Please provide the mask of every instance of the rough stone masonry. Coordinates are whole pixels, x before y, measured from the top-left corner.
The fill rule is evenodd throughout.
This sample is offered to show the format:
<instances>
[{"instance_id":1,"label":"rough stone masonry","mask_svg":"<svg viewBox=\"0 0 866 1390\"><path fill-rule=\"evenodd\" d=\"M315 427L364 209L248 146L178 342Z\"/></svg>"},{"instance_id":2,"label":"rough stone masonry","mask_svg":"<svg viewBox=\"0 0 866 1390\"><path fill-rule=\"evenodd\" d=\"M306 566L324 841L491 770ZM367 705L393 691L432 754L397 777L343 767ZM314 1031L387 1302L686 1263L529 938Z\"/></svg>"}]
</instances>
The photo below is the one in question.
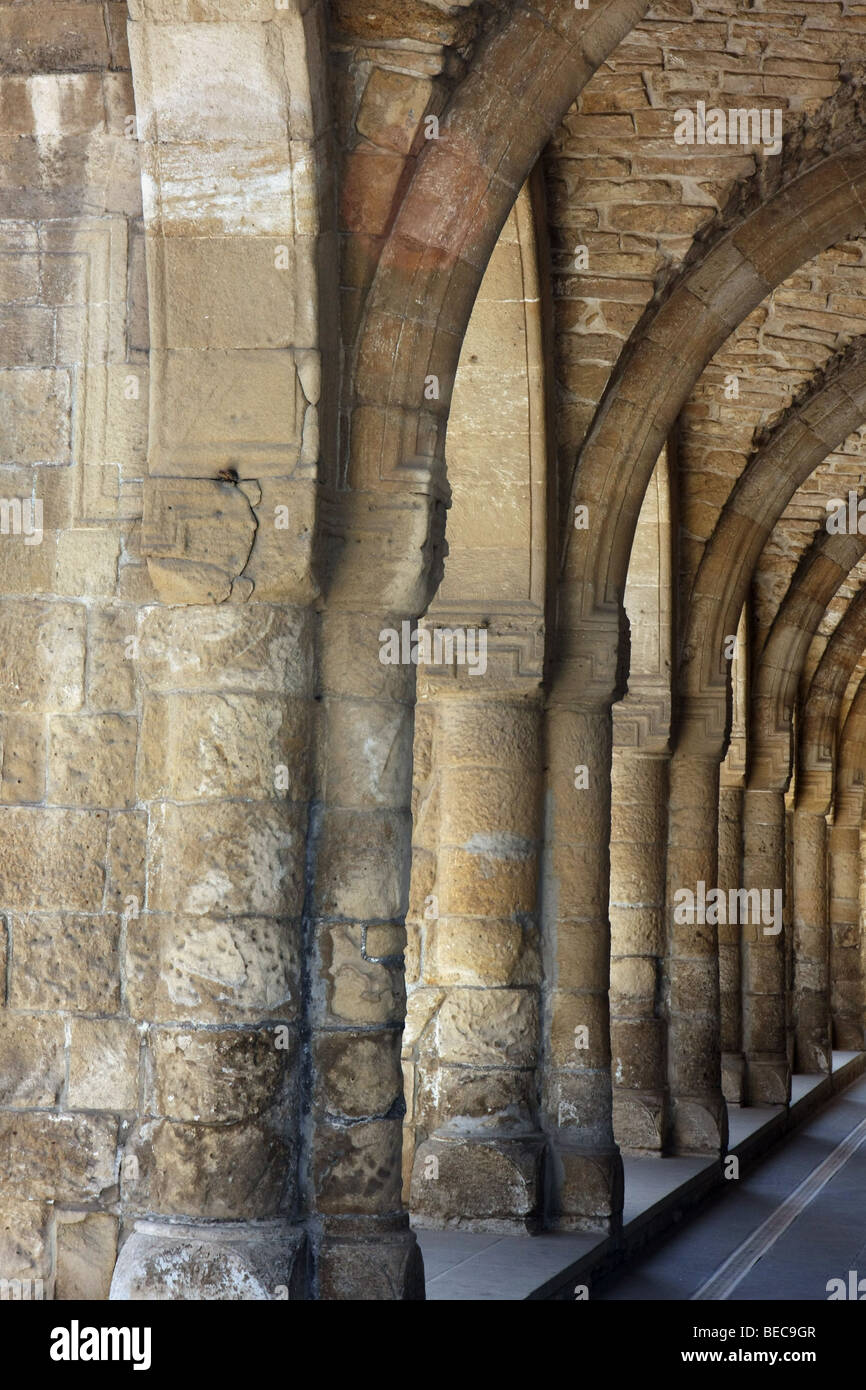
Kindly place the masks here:
<instances>
[{"instance_id":1,"label":"rough stone masonry","mask_svg":"<svg viewBox=\"0 0 866 1390\"><path fill-rule=\"evenodd\" d=\"M864 1048L863 790L866 773L866 538L839 523L839 501L866 491L866 3L829 0L382 0L0 0L0 1279L57 1299L422 1300L425 1279L415 1231L427 1226L499 1233L621 1229L623 1154L724 1154L728 1105L788 1104L792 1072L828 1073L832 1048ZM720 895L779 894L780 930L675 912L699 884Z\"/></svg>"}]
</instances>

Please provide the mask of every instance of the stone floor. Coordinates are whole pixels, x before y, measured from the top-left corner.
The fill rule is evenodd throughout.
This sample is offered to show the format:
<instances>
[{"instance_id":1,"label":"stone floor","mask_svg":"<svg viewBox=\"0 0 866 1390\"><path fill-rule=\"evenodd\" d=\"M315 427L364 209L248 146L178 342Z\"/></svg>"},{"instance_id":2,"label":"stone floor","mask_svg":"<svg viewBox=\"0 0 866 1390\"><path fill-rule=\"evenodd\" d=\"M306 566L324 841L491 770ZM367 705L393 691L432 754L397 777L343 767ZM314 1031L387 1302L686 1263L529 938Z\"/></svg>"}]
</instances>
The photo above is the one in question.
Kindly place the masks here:
<instances>
[{"instance_id":1,"label":"stone floor","mask_svg":"<svg viewBox=\"0 0 866 1390\"><path fill-rule=\"evenodd\" d=\"M792 1106L729 1109L730 1151L738 1156L745 1171L737 1183L723 1181L717 1161L699 1158L626 1158L623 1246L630 1258L626 1268L601 1277L616 1255L612 1240L596 1234L488 1235L467 1232L419 1230L418 1235L425 1261L428 1301L500 1301L562 1297L571 1285L590 1284L593 1299L689 1299L866 1115L866 1054L835 1052L833 1077L796 1076L792 1083ZM826 1298L826 1280L856 1268L858 1253L866 1275L866 1146L855 1153L736 1286L736 1298ZM699 1206L682 1229L657 1244L687 1209ZM759 1163L754 1161L788 1132L787 1140ZM651 1241L654 1248L642 1257L638 1252Z\"/></svg>"}]
</instances>

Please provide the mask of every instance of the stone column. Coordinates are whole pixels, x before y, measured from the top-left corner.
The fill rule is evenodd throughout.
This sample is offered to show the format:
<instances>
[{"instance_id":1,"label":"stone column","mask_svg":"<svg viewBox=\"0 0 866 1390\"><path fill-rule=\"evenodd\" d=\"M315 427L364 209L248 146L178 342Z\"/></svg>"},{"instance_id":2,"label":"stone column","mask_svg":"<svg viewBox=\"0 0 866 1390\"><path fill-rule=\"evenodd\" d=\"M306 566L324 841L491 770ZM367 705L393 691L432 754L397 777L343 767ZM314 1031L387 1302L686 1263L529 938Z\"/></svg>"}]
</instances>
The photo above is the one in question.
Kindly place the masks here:
<instances>
[{"instance_id":1,"label":"stone column","mask_svg":"<svg viewBox=\"0 0 866 1390\"><path fill-rule=\"evenodd\" d=\"M315 678L312 539L316 531L320 451L332 452L334 399L319 426L323 348L331 349L334 258L330 239L330 118L320 83L325 18L318 4L272 9L265 24L248 7L227 23L225 6L132 4L128 29L135 93L135 123L142 163L149 314L149 427L140 537L148 580L137 638L143 736L137 762L138 796L148 815L145 911L129 921L125 944L130 1007L147 1044L147 1078L120 1171L124 1215L140 1218L118 1261L111 1297L240 1297L306 1297L304 1116L308 1063L304 935L308 818L315 766L312 713ZM258 178L239 182L236 170L253 164Z\"/></svg>"},{"instance_id":2,"label":"stone column","mask_svg":"<svg viewBox=\"0 0 866 1390\"><path fill-rule=\"evenodd\" d=\"M786 797L785 832L785 876L783 906L783 932L785 944L785 1010L786 1054L789 1072L793 1075L795 1046L794 1031L794 969L795 963L793 917L794 814L792 793L790 787Z\"/></svg>"},{"instance_id":3,"label":"stone column","mask_svg":"<svg viewBox=\"0 0 866 1390\"><path fill-rule=\"evenodd\" d=\"M730 923L727 919L718 925L722 1068L722 1085L725 1098L729 1104L741 1104L743 1099L744 1064L742 1044L742 981L740 927L737 922ZM742 872L743 790L741 786L721 785L719 795L719 821L718 886L729 902L729 893L740 888Z\"/></svg>"},{"instance_id":4,"label":"stone column","mask_svg":"<svg viewBox=\"0 0 866 1390\"><path fill-rule=\"evenodd\" d=\"M537 676L502 687L495 670L483 677L443 680L424 672L434 710L433 761L436 770L438 815L435 874L422 919L420 979L414 988L406 1037L414 1099L415 1149L411 1190L411 1212L423 1224L511 1230L537 1229L542 1219L542 1160L545 1142L537 1121L540 959L537 902L541 801L541 695Z\"/></svg>"},{"instance_id":5,"label":"stone column","mask_svg":"<svg viewBox=\"0 0 866 1390\"><path fill-rule=\"evenodd\" d=\"M306 952L309 963L307 1024L309 1048L307 1143L302 1162L301 1183L313 1233L314 1297L326 1299L424 1299L423 1264L402 1203L401 1147L404 1112L400 1048L405 1012L404 945L411 861L412 748L418 621L441 580L445 551L445 514L450 495L441 458L418 456L407 478L371 486L370 437L356 419L350 435L351 488L323 499L323 549L327 558L326 589L319 625L319 725L315 799L307 847Z\"/></svg>"},{"instance_id":6,"label":"stone column","mask_svg":"<svg viewBox=\"0 0 866 1390\"><path fill-rule=\"evenodd\" d=\"M619 1145L627 1150L660 1152L665 1128L665 1025L659 1011L662 994L668 778L668 756L647 756L632 749L614 748L612 784L610 906L611 932L611 1041L613 1084L614 1130Z\"/></svg>"},{"instance_id":7,"label":"stone column","mask_svg":"<svg viewBox=\"0 0 866 1390\"><path fill-rule=\"evenodd\" d=\"M425 682L421 680L414 721L412 813L413 823L409 901L406 919L405 979L407 995L406 1018L402 1047L405 1106L403 1145L403 1201L409 1207L416 1146L427 1136L422 1124L427 1107L423 1104L430 1089L434 1103L438 1069L438 1042L435 1021L441 990L424 987L425 949L428 926L436 920L439 909L436 882L439 836L439 803L438 770L434 767L435 701L424 698ZM424 1084L427 1072L431 1077L429 1088ZM437 1163L424 1171L436 1172Z\"/></svg>"},{"instance_id":8,"label":"stone column","mask_svg":"<svg viewBox=\"0 0 866 1390\"><path fill-rule=\"evenodd\" d=\"M720 1153L727 1146L727 1114L721 1088L720 1012L717 922L695 920L697 914L675 909L677 891L686 889L697 896L701 882L707 891L717 883L718 860L719 758L702 758L684 751L676 753L670 763L669 824L667 871L668 934L666 972L666 997L668 1013L668 1075L671 1111L668 1143L675 1153Z\"/></svg>"},{"instance_id":9,"label":"stone column","mask_svg":"<svg viewBox=\"0 0 866 1390\"><path fill-rule=\"evenodd\" d=\"M128 1136L120 1171L122 1201L128 1237L111 1284L114 1299L305 1297L304 1230L297 1224L302 1056L301 937L306 829L311 769L312 621L308 611L281 605L149 607L139 620L138 663L143 687L138 789L149 820L146 902L125 922L125 973L129 1008L146 1048L144 1105Z\"/></svg>"},{"instance_id":10,"label":"stone column","mask_svg":"<svg viewBox=\"0 0 866 1390\"><path fill-rule=\"evenodd\" d=\"M633 1151L660 1152L666 1128L666 1024L663 1014L663 967L665 952L665 873L667 830L668 767L670 755L673 612L672 591L672 528L668 447L661 452L643 499L629 559L623 606L629 623L629 673L627 693L613 706L614 747L612 776L610 913L612 941L611 970L611 1033L615 1136L621 1146Z\"/></svg>"},{"instance_id":11,"label":"stone column","mask_svg":"<svg viewBox=\"0 0 866 1390\"><path fill-rule=\"evenodd\" d=\"M400 1044L405 1005L403 974L404 925L409 874L412 722L414 667L379 662L380 631L400 631L403 613L374 615L335 609L324 615L322 636L322 805L312 827L309 937L312 1133L304 1178L310 1211L319 1227L316 1297L328 1298L423 1298L422 1264L401 1203L400 1157L403 1108Z\"/></svg>"},{"instance_id":12,"label":"stone column","mask_svg":"<svg viewBox=\"0 0 866 1390\"><path fill-rule=\"evenodd\" d=\"M745 1062L744 1100L748 1104L784 1104L790 1099L790 1069L787 1053L786 1001L786 970L784 922L773 924L756 919L760 914L756 909L755 893L762 895L758 901L772 905L780 900L784 906L786 874L785 843L785 807L783 791L749 788L745 791L743 825L743 887L753 893L747 921L740 920L743 946L743 1043ZM763 896L768 892L781 898Z\"/></svg>"},{"instance_id":13,"label":"stone column","mask_svg":"<svg viewBox=\"0 0 866 1390\"><path fill-rule=\"evenodd\" d=\"M609 1000L610 966L610 928L608 919L611 755L612 732L610 705L589 709L570 704L556 690L547 711L545 760L548 771L542 906L544 952L542 1104L552 1143L548 1223L559 1228L616 1230L621 1221L623 1185L621 1158L613 1136Z\"/></svg>"},{"instance_id":14,"label":"stone column","mask_svg":"<svg viewBox=\"0 0 866 1390\"><path fill-rule=\"evenodd\" d=\"M863 1046L863 979L860 936L860 805L863 797L855 792L848 794L836 808L836 819L829 833L830 879L830 968L833 1047L842 1050L860 1050Z\"/></svg>"},{"instance_id":15,"label":"stone column","mask_svg":"<svg viewBox=\"0 0 866 1390\"><path fill-rule=\"evenodd\" d=\"M794 1034L794 1071L802 1073L828 1073L831 1069L831 1050L827 849L827 828L825 815L797 807L794 814L793 864L794 954L793 1014Z\"/></svg>"},{"instance_id":16,"label":"stone column","mask_svg":"<svg viewBox=\"0 0 866 1390\"><path fill-rule=\"evenodd\" d=\"M719 809L718 886L730 904L730 892L736 893L742 884L743 804L746 781L749 654L749 635L747 613L744 605L737 628L737 638L730 664L731 722L729 742L720 769ZM718 924L722 1060L722 1087L727 1104L742 1105L744 1081L742 987L742 953L739 921L730 922L727 910Z\"/></svg>"},{"instance_id":17,"label":"stone column","mask_svg":"<svg viewBox=\"0 0 866 1390\"><path fill-rule=\"evenodd\" d=\"M863 1001L864 1017L864 1041L866 1041L866 826L861 826L860 853L860 964L861 996ZM832 1034L832 1020L831 1022L831 1036Z\"/></svg>"}]
</instances>

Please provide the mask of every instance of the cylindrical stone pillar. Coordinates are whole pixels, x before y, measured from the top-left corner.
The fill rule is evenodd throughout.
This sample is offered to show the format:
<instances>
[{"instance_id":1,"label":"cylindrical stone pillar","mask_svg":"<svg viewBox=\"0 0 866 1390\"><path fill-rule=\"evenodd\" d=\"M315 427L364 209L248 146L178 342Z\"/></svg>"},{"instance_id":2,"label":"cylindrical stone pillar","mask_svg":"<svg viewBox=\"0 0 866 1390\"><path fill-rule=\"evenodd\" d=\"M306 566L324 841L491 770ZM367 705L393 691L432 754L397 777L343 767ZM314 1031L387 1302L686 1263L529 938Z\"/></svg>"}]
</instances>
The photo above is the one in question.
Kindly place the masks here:
<instances>
[{"instance_id":1,"label":"cylindrical stone pillar","mask_svg":"<svg viewBox=\"0 0 866 1390\"><path fill-rule=\"evenodd\" d=\"M795 1047L794 1028L794 978L795 956L794 950L793 879L794 833L794 812L786 797L785 832L785 873L783 907L783 930L785 961L785 1009L786 1053L789 1073L793 1076Z\"/></svg>"},{"instance_id":2,"label":"cylindrical stone pillar","mask_svg":"<svg viewBox=\"0 0 866 1390\"><path fill-rule=\"evenodd\" d=\"M837 819L829 832L830 870L830 967L833 1046L841 1050L861 1050L864 1042L864 1000L860 937L860 880L861 874L859 818L849 817L837 809Z\"/></svg>"},{"instance_id":3,"label":"cylindrical stone pillar","mask_svg":"<svg viewBox=\"0 0 866 1390\"><path fill-rule=\"evenodd\" d=\"M700 895L716 885L718 859L719 760L675 753L670 765L669 822L667 873L667 952L665 988L668 1013L668 1078L670 1098L669 1147L676 1153L720 1153L727 1145L727 1113L721 1087L720 1010L717 922L698 910ZM676 905L690 900L676 896L684 890L695 897L691 913Z\"/></svg>"},{"instance_id":4,"label":"cylindrical stone pillar","mask_svg":"<svg viewBox=\"0 0 866 1390\"><path fill-rule=\"evenodd\" d=\"M862 1002L863 1010L864 1030L866 1030L866 826L861 825L860 851L860 998Z\"/></svg>"},{"instance_id":5,"label":"cylindrical stone pillar","mask_svg":"<svg viewBox=\"0 0 866 1390\"><path fill-rule=\"evenodd\" d=\"M441 992L425 984L424 973L428 926L438 918L438 896L435 892L439 835L438 772L433 766L436 705L433 700L423 698L423 687L419 689L414 718L412 815L413 828L409 898L406 920L405 979L407 996L406 1019L401 1048L406 1112L403 1129L403 1201L409 1207L416 1147L426 1136L425 1122L428 1086L436 1089L438 1054L436 1016ZM432 1174L438 1170L438 1161L424 1170Z\"/></svg>"},{"instance_id":6,"label":"cylindrical stone pillar","mask_svg":"<svg viewBox=\"0 0 866 1390\"><path fill-rule=\"evenodd\" d=\"M309 994L311 1134L302 1174L309 1209L318 1228L315 1296L326 1299L416 1299L424 1297L422 1262L402 1204L401 1165L403 1103L400 1046L405 1013L403 958L411 847L411 766L415 673L412 661L400 660L404 613L366 614L334 606L323 615L320 652L321 702L320 756L322 804L314 814L308 875L308 941L313 979Z\"/></svg>"},{"instance_id":7,"label":"cylindrical stone pillar","mask_svg":"<svg viewBox=\"0 0 866 1390\"><path fill-rule=\"evenodd\" d=\"M131 912L125 924L125 977L129 1011L147 1051L143 1106L130 1131L120 1170L122 1210L132 1232L116 1269L113 1298L166 1298L166 1288L185 1289L184 1297L227 1297L274 1298L306 1295L304 1235L297 1221L302 1059L301 949L313 683L311 614L307 609L252 603L148 608L141 613L136 650L142 687L142 739L138 767L139 796L147 811L147 890L142 912Z\"/></svg>"},{"instance_id":8,"label":"cylindrical stone pillar","mask_svg":"<svg viewBox=\"0 0 866 1390\"><path fill-rule=\"evenodd\" d=\"M743 958L743 1040L745 1064L744 1100L748 1104L786 1104L790 1097L790 1068L787 1050L787 1028L786 965L783 912L786 875L785 842L786 828L784 794L781 790L749 789L745 791L743 826L743 886L747 896L739 911Z\"/></svg>"},{"instance_id":9,"label":"cylindrical stone pillar","mask_svg":"<svg viewBox=\"0 0 866 1390\"><path fill-rule=\"evenodd\" d=\"M613 758L611 821L610 915L611 927L611 1041L615 1138L623 1150L660 1152L665 1129L665 1023L660 1014L661 984L664 956L665 869L667 825L668 757L615 748Z\"/></svg>"},{"instance_id":10,"label":"cylindrical stone pillar","mask_svg":"<svg viewBox=\"0 0 866 1390\"><path fill-rule=\"evenodd\" d=\"M729 922L725 912L725 921L718 924L722 1086L726 1102L741 1105L743 1098L744 1064L742 1042L742 982L740 928L737 922ZM742 874L742 825L744 792L742 788L722 785L719 792L718 886L729 902L731 891L739 890Z\"/></svg>"},{"instance_id":11,"label":"cylindrical stone pillar","mask_svg":"<svg viewBox=\"0 0 866 1390\"><path fill-rule=\"evenodd\" d=\"M438 836L435 878L423 919L420 980L413 990L406 1042L412 1050L428 1036L435 1044L418 1058L414 1094L415 1149L410 1207L421 1224L485 1229L537 1229L542 1219L542 1159L546 1141L537 1124L540 959L537 902L541 802L540 689L527 699L509 691L478 696L462 691L436 695L433 752L438 797Z\"/></svg>"},{"instance_id":12,"label":"cylindrical stone pillar","mask_svg":"<svg viewBox=\"0 0 866 1390\"><path fill-rule=\"evenodd\" d=\"M610 929L608 920L611 755L612 727L610 707L588 711L557 703L548 709L545 729L548 778L542 908L544 953L542 1102L552 1146L547 1223L565 1229L616 1229L621 1221L623 1193L622 1161L613 1136L609 1000L610 966Z\"/></svg>"},{"instance_id":13,"label":"cylindrical stone pillar","mask_svg":"<svg viewBox=\"0 0 866 1390\"><path fill-rule=\"evenodd\" d=\"M793 872L794 946L793 1022L794 1026L794 1071L807 1074L828 1073L831 1068L829 941L827 857L827 829L825 815L798 808L794 814Z\"/></svg>"}]
</instances>

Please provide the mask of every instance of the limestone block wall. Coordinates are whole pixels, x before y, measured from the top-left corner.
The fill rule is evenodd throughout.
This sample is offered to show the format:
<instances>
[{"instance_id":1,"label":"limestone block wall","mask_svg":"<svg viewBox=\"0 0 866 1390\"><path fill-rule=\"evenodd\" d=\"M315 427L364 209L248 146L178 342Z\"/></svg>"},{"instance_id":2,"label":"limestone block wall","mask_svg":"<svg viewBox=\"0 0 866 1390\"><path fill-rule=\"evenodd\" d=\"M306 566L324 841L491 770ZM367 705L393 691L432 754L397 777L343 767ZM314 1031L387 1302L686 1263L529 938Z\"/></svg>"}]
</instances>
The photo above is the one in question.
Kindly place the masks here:
<instances>
[{"instance_id":1,"label":"limestone block wall","mask_svg":"<svg viewBox=\"0 0 866 1390\"><path fill-rule=\"evenodd\" d=\"M861 484L864 344L862 5L611 0L370 7L343 0L0 0L0 1278L40 1279L56 1298L421 1298L424 1276L406 1205L420 1224L505 1231L620 1230L624 1149L720 1155L727 1145L727 1103L785 1102L792 1068L829 1069L830 1047L863 1045L862 792L866 756L861 539L824 530L826 499ZM781 151L675 144L675 111L698 92L704 103L777 102L787 139ZM677 892L698 885L782 892L783 930L676 915ZM383 660L383 632L470 635L478 657Z\"/></svg>"},{"instance_id":2,"label":"limestone block wall","mask_svg":"<svg viewBox=\"0 0 866 1390\"><path fill-rule=\"evenodd\" d=\"M141 497L147 447L148 331L141 192L124 4L67 6L39 3L0 12L4 59L0 263L0 527L0 624L4 663L0 681L0 834L4 847L0 891L3 963L0 1017L0 1267L5 1278L40 1278L56 1298L106 1297L116 1255L122 1158L141 1099L149 1047L131 1008L127 971L128 932L145 907L147 816L135 781L142 712L135 663L136 610L153 596L140 548Z\"/></svg>"},{"instance_id":3,"label":"limestone block wall","mask_svg":"<svg viewBox=\"0 0 866 1390\"><path fill-rule=\"evenodd\" d=\"M117 1257L119 1296L159 1297L166 1268L198 1289L194 1237L203 1221L263 1298L304 1284L304 1261L289 1224L298 1217L301 1113L302 932L308 807L314 770L315 585L311 560L321 383L319 265L328 266L320 224L319 108L308 87L320 38L316 11L142 2L2 8L13 72L2 77L5 152L0 229L0 485L12 526L0 522L0 629L2 633L0 818L5 849L0 886L4 980L0 1026L0 1113L5 1174L0 1199L0 1268L5 1278L41 1278L54 1298L108 1298ZM276 1257L261 1232L282 1231ZM258 171L243 188L239 168ZM264 1224L244 1243L248 1222Z\"/></svg>"}]
</instances>

